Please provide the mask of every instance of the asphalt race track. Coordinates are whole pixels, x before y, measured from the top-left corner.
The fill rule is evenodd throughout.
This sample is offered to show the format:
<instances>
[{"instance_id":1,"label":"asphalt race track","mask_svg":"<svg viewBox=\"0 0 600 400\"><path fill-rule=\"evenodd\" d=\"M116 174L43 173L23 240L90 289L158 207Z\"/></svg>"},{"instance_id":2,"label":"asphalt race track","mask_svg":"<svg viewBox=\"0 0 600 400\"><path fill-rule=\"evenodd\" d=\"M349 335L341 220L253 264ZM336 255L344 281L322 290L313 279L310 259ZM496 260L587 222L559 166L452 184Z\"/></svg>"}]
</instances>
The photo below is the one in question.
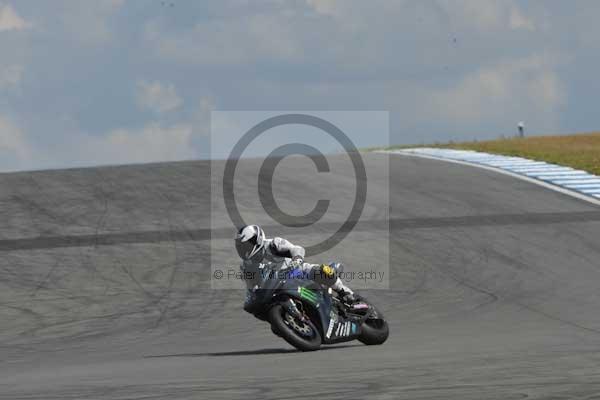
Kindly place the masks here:
<instances>
[{"instance_id":1,"label":"asphalt race track","mask_svg":"<svg viewBox=\"0 0 600 400\"><path fill-rule=\"evenodd\" d=\"M442 162L395 155L366 154L370 194L386 193L387 177L378 175L390 165L390 253L382 251L387 233L377 222L388 219L383 205L366 207L352 243L343 242L329 256L340 256L346 263L367 258L376 266L389 266L389 289L363 292L384 311L390 323L391 337L383 346L368 347L356 342L301 354L271 334L269 327L242 311L243 291L211 289L211 265L237 263L229 250L232 232L223 208L213 202L213 228L211 232L210 169L217 177L224 163L195 162L0 174L0 399L380 399L600 399L600 208L577 199L486 170ZM339 200L351 202L352 170L335 170L339 156L331 156L332 172L322 179L314 180L314 166L305 159L286 159L277 167L276 196L283 209L311 210L315 199L340 192ZM249 178L247 190L237 190L236 197L246 215L264 221L264 213L250 199L257 183ZM302 243L324 234L323 225L280 233ZM327 225L345 216L333 215Z\"/></svg>"}]
</instances>

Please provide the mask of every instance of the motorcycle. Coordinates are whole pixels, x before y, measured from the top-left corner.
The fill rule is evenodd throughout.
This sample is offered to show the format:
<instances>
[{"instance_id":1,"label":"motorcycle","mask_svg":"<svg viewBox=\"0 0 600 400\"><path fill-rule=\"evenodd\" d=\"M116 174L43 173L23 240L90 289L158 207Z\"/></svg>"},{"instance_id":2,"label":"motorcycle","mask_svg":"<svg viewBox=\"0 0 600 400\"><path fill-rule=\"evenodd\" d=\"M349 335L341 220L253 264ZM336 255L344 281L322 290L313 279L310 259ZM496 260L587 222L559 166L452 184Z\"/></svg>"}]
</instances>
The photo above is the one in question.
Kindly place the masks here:
<instances>
[{"instance_id":1,"label":"motorcycle","mask_svg":"<svg viewBox=\"0 0 600 400\"><path fill-rule=\"evenodd\" d=\"M255 316L270 323L272 332L299 350L304 351L314 351L319 349L322 344L326 345L357 340L367 345L380 345L387 340L389 333L389 326L380 311L365 299L358 295L350 305L338 297L336 292L308 278L298 269L286 269L282 271L276 266L267 267L263 272L265 276L252 292Z\"/></svg>"}]
</instances>

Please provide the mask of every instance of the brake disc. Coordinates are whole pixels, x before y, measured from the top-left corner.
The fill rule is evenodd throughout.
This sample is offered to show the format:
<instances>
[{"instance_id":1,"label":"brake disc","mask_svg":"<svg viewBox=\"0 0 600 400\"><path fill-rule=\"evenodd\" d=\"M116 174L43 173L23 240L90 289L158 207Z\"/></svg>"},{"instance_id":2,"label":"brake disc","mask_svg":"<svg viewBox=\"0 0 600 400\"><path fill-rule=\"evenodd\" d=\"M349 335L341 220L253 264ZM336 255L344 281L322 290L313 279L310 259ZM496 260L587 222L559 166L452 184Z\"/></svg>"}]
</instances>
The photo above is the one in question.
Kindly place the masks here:
<instances>
[{"instance_id":1,"label":"brake disc","mask_svg":"<svg viewBox=\"0 0 600 400\"><path fill-rule=\"evenodd\" d=\"M285 315L285 320L288 326L289 326L297 332L303 335L304 336L309 336L312 332L312 331L311 327L307 324L303 322L302 321L300 325L296 318L295 318L291 315L287 313Z\"/></svg>"}]
</instances>

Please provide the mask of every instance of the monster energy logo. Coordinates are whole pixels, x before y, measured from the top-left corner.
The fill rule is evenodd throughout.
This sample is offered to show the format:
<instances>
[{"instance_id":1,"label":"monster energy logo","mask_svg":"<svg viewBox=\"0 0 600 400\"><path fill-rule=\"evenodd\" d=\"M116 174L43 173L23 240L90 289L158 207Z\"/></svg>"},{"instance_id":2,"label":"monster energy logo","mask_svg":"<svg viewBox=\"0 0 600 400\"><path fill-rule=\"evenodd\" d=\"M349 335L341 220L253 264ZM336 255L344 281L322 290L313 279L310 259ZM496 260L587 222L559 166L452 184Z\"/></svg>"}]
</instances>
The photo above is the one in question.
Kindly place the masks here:
<instances>
[{"instance_id":1,"label":"monster energy logo","mask_svg":"<svg viewBox=\"0 0 600 400\"><path fill-rule=\"evenodd\" d=\"M313 291L309 289L307 289L303 287L299 287L298 290L299 293L301 298L306 300L314 304L316 304L318 299L317 294Z\"/></svg>"}]
</instances>

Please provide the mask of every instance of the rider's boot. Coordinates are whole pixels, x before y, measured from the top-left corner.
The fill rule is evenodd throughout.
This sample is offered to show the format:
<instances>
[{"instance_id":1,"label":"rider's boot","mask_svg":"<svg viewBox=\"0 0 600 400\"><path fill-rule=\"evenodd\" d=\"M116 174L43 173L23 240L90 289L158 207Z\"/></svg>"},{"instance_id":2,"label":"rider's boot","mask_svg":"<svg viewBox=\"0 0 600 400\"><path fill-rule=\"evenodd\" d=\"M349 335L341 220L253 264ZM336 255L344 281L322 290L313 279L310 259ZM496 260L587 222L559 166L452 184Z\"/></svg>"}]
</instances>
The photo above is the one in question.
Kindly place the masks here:
<instances>
[{"instance_id":1,"label":"rider's boot","mask_svg":"<svg viewBox=\"0 0 600 400\"><path fill-rule=\"evenodd\" d=\"M332 289L335 290L338 295L339 298L344 302L348 304L352 304L356 299L353 291L348 287L338 278L334 284L332 285Z\"/></svg>"}]
</instances>

